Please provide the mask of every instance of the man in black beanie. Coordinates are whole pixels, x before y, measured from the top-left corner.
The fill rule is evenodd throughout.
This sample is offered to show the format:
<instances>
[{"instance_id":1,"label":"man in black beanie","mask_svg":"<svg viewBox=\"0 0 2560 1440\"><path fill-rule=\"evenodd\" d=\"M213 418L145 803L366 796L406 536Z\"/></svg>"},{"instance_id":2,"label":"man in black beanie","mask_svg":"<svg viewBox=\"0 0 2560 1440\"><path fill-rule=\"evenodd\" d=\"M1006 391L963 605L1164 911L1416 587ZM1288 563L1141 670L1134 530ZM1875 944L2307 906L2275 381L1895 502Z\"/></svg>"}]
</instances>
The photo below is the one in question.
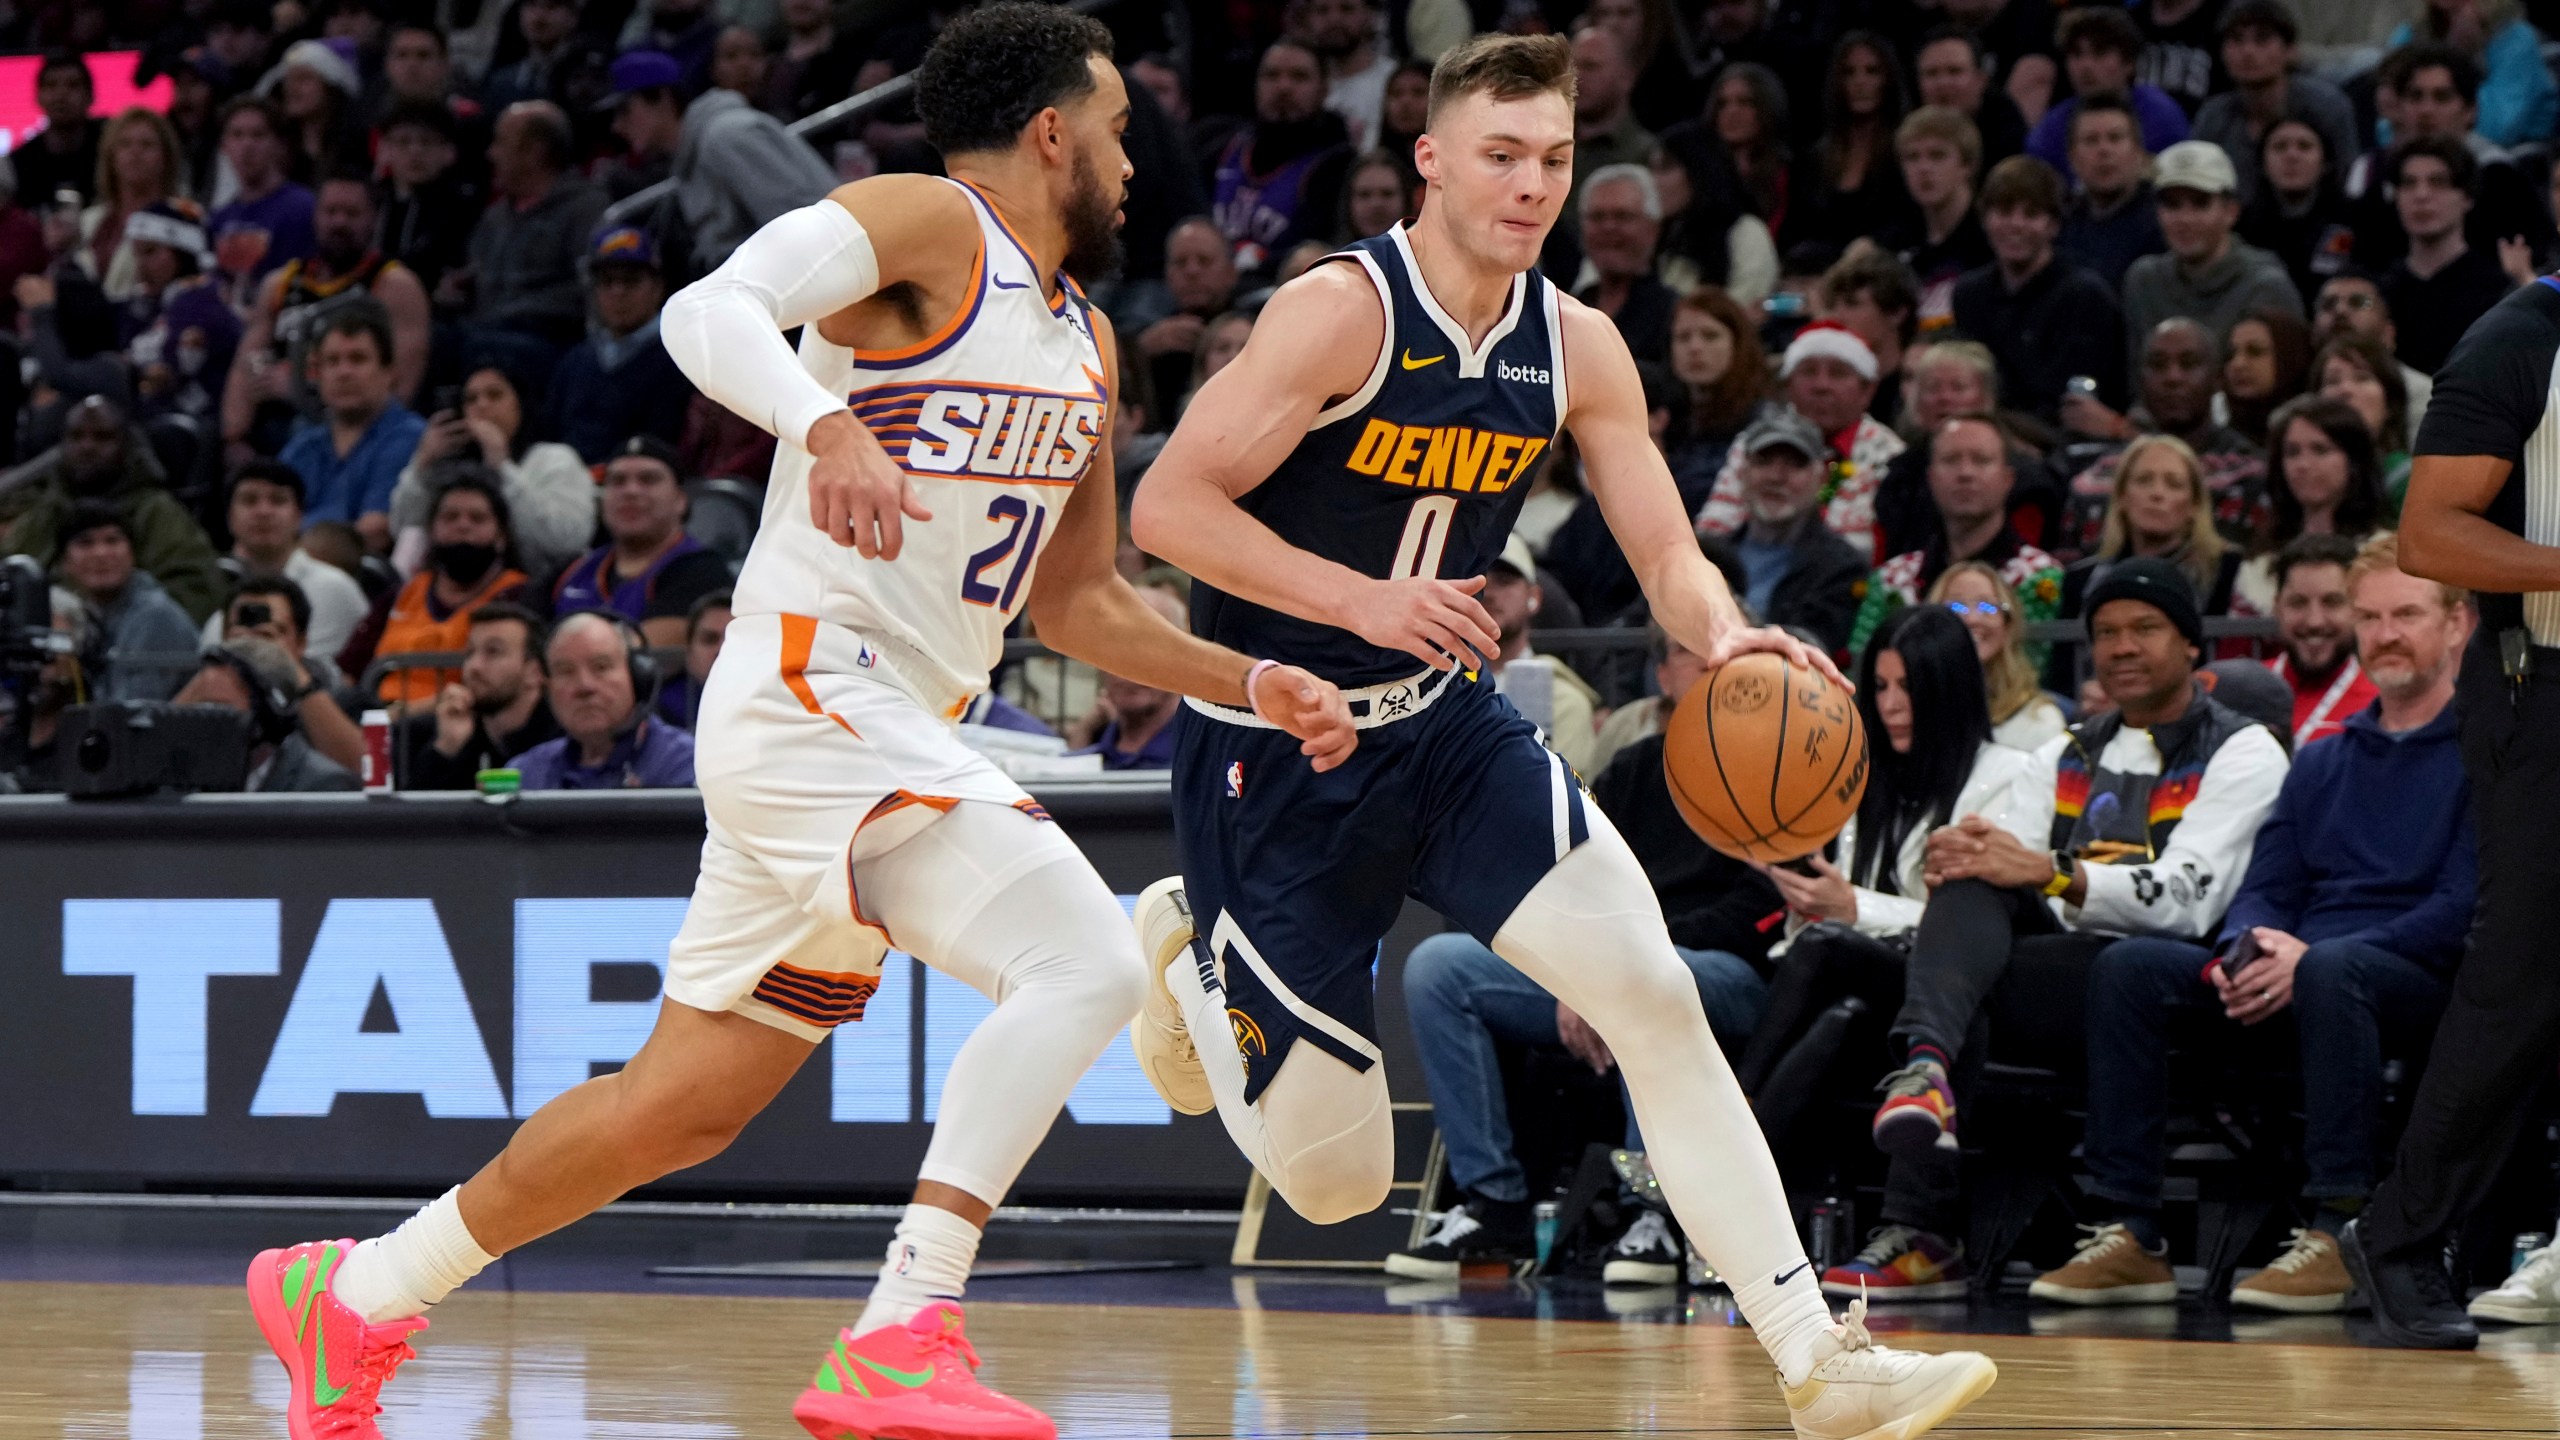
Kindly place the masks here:
<instances>
[{"instance_id":1,"label":"man in black beanie","mask_svg":"<svg viewBox=\"0 0 2560 1440\"><path fill-rule=\"evenodd\" d=\"M1925 867L1932 888L1906 971L1906 996L1890 1035L1903 1066L1889 1075L1872 1131L1891 1156L1881 1229L1856 1260L1825 1272L1825 1291L1884 1301L1961 1298L1967 1283L1957 1136L1958 1096L1971 1093L1996 1035L2003 1060L2084 1074L2086 978L2097 953L2120 936L2140 933L2210 939L2216 932L2289 767L2277 734L2213 700L2194 678L2205 647L2201 614L2185 575L2170 562L2139 557L2111 565L2089 590L2084 611L2097 679L2112 705L2037 749L2032 777L2046 801L2043 846L2021 842L2016 831L1977 814L1933 833ZM2083 1259L2139 1265L2144 1247L2114 1227L2088 1241Z\"/></svg>"}]
</instances>

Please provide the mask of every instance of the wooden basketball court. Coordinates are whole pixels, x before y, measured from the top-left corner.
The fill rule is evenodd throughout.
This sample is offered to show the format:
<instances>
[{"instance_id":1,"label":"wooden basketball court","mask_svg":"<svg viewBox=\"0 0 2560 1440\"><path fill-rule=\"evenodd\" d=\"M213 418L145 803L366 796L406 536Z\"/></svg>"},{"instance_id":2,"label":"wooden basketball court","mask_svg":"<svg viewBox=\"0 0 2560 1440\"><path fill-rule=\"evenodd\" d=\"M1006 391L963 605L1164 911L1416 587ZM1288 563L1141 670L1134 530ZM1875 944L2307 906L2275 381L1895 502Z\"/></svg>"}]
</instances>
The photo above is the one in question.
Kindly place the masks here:
<instances>
[{"instance_id":1,"label":"wooden basketball court","mask_svg":"<svg viewBox=\"0 0 2560 1440\"><path fill-rule=\"evenodd\" d=\"M1423 1436L1786 1435L1786 1419L1756 1344L1700 1302L1659 1324L1488 1318L1433 1313L1345 1315L1265 1308L1294 1298L1272 1282L1236 1276L1231 1309L977 1302L970 1319L993 1382L1052 1413L1066 1437ZM393 1440L794 1440L788 1410L833 1328L855 1312L845 1301L467 1291L437 1309L419 1356L390 1388L383 1430ZM1984 1348L2002 1365L2001 1383L1948 1433L2040 1440L2068 1437L2511 1437L2560 1435L2560 1356L2543 1347L2553 1331L2505 1331L2478 1355L2420 1355L2349 1348L2334 1317L2272 1320L2236 1345L2068 1333L1972 1338L1896 1332L1896 1344ZM264 1440L283 1436L283 1373L262 1349L235 1288L14 1282L0 1285L0 1436L12 1440ZM2080 1331L2117 1317L2063 1316L2051 1328Z\"/></svg>"}]
</instances>

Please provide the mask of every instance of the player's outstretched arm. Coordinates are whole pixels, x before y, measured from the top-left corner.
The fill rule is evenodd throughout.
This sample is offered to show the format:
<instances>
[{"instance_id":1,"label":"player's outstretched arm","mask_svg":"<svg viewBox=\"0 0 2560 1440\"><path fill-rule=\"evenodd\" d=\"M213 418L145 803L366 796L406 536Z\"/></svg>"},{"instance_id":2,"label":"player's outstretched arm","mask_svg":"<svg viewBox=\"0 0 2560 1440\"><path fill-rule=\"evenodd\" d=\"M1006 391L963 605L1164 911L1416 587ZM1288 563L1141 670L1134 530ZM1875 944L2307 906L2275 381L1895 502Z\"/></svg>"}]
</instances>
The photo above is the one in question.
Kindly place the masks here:
<instances>
[{"instance_id":1,"label":"player's outstretched arm","mask_svg":"<svg viewBox=\"0 0 2560 1440\"><path fill-rule=\"evenodd\" d=\"M829 320L893 284L914 286L928 315L947 314L975 253L977 222L958 190L929 176L880 176L841 187L826 199L783 215L750 236L717 270L670 298L662 315L662 337L670 355L700 392L815 458L809 482L813 524L866 557L896 558L904 519L930 520L905 476L846 407L847 396L831 391L807 372L782 337L785 330Z\"/></svg>"},{"instance_id":2,"label":"player's outstretched arm","mask_svg":"<svg viewBox=\"0 0 2560 1440\"><path fill-rule=\"evenodd\" d=\"M1381 647L1403 651L1443 670L1469 651L1489 657L1498 649L1498 632L1475 597L1482 578L1379 580L1290 544L1236 503L1264 483L1302 439L1324 406L1363 387L1384 341L1384 318L1378 293L1363 272L1347 264L1321 265L1282 288L1266 305L1241 354L1196 394L1134 499L1131 527L1138 546L1233 595L1298 617L1348 630Z\"/></svg>"},{"instance_id":3,"label":"player's outstretched arm","mask_svg":"<svg viewBox=\"0 0 2560 1440\"><path fill-rule=\"evenodd\" d=\"M1061 511L1057 529L1034 571L1026 608L1037 636L1049 648L1143 685L1255 711L1303 741L1301 749L1321 772L1342 764L1357 746L1357 734L1338 687L1294 666L1262 666L1254 659L1184 632L1146 604L1116 568L1118 512L1110 436L1119 390L1116 340L1108 319L1096 310L1091 315L1111 399L1089 467Z\"/></svg>"},{"instance_id":4,"label":"player's outstretched arm","mask_svg":"<svg viewBox=\"0 0 2560 1440\"><path fill-rule=\"evenodd\" d=\"M1568 297L1559 297L1566 342L1567 424L1584 462L1586 478L1651 607L1653 617L1671 637L1715 666L1746 651L1772 650L1839 680L1829 657L1778 629L1751 627L1720 572L1703 555L1668 468L1652 440L1639 372L1613 322Z\"/></svg>"}]
</instances>

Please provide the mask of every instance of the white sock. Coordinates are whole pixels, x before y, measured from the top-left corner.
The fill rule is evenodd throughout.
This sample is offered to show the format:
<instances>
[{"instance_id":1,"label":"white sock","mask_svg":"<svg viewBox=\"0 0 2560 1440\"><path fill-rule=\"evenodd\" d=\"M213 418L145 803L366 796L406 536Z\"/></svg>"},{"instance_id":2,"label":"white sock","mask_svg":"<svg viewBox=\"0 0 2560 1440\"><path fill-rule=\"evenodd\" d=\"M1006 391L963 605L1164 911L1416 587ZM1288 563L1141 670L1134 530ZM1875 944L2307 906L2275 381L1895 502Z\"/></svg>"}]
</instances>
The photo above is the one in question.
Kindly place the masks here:
<instances>
[{"instance_id":1,"label":"white sock","mask_svg":"<svg viewBox=\"0 0 2560 1440\"><path fill-rule=\"evenodd\" d=\"M1802 1385L1817 1361L1816 1342L1833 1331L1837 1323L1819 1287L1819 1274L1807 1263L1779 1284L1772 1273L1754 1272L1747 1280L1728 1275L1722 1276L1744 1316L1789 1387Z\"/></svg>"},{"instance_id":2,"label":"white sock","mask_svg":"<svg viewBox=\"0 0 2560 1440\"><path fill-rule=\"evenodd\" d=\"M1644 870L1603 813L1588 805L1591 839L1567 854L1516 908L1492 942L1494 950L1587 1020L1617 1056L1663 1192L1689 1239L1732 1288L1739 1306L1788 1385L1802 1384L1834 1324L1807 1259L1765 1138L1708 1029L1693 977L1674 951Z\"/></svg>"},{"instance_id":3,"label":"white sock","mask_svg":"<svg viewBox=\"0 0 2560 1440\"><path fill-rule=\"evenodd\" d=\"M498 1258L481 1249L459 1215L458 1186L423 1208L388 1235L360 1242L338 1268L331 1282L332 1295L372 1325L419 1316Z\"/></svg>"},{"instance_id":4,"label":"white sock","mask_svg":"<svg viewBox=\"0 0 2560 1440\"><path fill-rule=\"evenodd\" d=\"M904 1325L933 1301L960 1299L983 1232L951 1211L912 1202L907 1207L886 1252L882 1269L866 1309L853 1328L856 1335L893 1325Z\"/></svg>"}]
</instances>

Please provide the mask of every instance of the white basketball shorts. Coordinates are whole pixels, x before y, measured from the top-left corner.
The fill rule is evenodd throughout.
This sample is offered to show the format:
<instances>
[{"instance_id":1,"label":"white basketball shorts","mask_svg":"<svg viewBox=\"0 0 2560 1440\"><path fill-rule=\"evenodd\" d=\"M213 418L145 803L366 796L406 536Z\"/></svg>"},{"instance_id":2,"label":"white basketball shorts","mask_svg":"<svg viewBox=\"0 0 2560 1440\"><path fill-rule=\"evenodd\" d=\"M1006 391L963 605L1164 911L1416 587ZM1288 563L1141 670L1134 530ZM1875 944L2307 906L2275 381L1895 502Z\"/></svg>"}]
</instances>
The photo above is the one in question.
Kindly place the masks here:
<instances>
[{"instance_id":1,"label":"white basketball shorts","mask_svg":"<svg viewBox=\"0 0 2560 1440\"><path fill-rule=\"evenodd\" d=\"M1034 800L896 683L858 634L808 617L770 614L736 617L704 691L697 730L696 771L709 825L697 885L671 952L665 994L676 1001L710 1012L734 1011L813 1041L862 1014L895 939L868 915L852 873L857 862L895 847L957 804L972 801L1009 806L1046 820Z\"/></svg>"}]
</instances>

